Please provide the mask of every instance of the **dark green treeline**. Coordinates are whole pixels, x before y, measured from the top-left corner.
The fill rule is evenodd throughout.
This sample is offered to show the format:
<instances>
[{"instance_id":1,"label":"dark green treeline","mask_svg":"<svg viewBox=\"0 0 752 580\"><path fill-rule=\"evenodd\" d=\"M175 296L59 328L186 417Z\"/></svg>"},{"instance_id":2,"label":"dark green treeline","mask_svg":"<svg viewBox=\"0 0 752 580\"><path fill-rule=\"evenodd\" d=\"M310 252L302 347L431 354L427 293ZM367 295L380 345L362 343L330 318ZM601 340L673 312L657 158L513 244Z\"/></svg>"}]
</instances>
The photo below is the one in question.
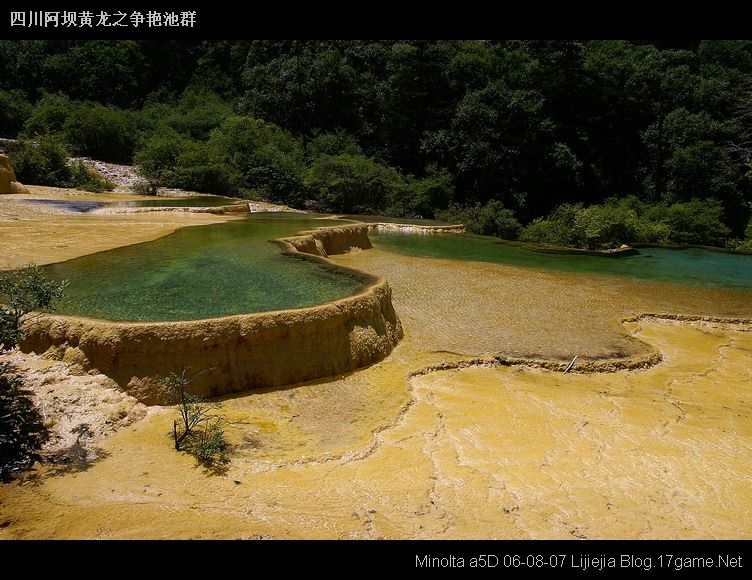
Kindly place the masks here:
<instances>
[{"instance_id":1,"label":"dark green treeline","mask_svg":"<svg viewBox=\"0 0 752 580\"><path fill-rule=\"evenodd\" d=\"M752 199L749 158L752 150L752 41L689 41L660 43L639 41L290 41L0 41L0 134L55 141L72 152L122 162L139 161L147 178L155 182L213 193L228 193L341 212L380 212L409 216L472 214L475 207L499 218L506 236L516 233L508 218L526 224L564 204L590 206L634 195L640 204L663 205L668 216L671 205L717 200L725 238L743 238ZM21 158L32 175L36 161Z\"/></svg>"}]
</instances>

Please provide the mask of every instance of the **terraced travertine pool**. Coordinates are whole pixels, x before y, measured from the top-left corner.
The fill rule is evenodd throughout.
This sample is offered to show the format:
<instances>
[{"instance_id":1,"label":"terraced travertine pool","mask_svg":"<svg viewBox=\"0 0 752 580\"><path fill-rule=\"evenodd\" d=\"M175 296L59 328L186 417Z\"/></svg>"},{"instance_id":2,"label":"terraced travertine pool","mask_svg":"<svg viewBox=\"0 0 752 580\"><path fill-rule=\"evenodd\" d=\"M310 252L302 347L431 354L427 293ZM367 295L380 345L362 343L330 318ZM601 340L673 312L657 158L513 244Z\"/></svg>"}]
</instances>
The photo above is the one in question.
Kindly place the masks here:
<instances>
[{"instance_id":1,"label":"terraced travertine pool","mask_svg":"<svg viewBox=\"0 0 752 580\"><path fill-rule=\"evenodd\" d=\"M218 224L183 229L161 239L90 255L46 267L51 277L69 279L71 284L58 309L61 313L120 321L155 321L188 320L310 306L339 298L355 292L363 282L349 274L283 254L270 240L316 227L340 224L345 222L292 214L252 214L244 219ZM377 247L409 256L487 262L589 275L594 274L752 292L752 256L697 249L641 248L637 256L608 258L586 255L545 254L480 236L448 234L419 236L388 231L370 233Z\"/></svg>"},{"instance_id":2,"label":"terraced travertine pool","mask_svg":"<svg viewBox=\"0 0 752 580\"><path fill-rule=\"evenodd\" d=\"M50 277L70 280L65 299L57 306L60 313L121 321L154 321L187 320L309 306L346 296L362 286L362 280L345 273L302 259L285 255L269 240L294 234L299 231L343 222L302 217L297 214L269 213L224 223L182 229L160 239L85 256L46 267Z\"/></svg>"}]
</instances>

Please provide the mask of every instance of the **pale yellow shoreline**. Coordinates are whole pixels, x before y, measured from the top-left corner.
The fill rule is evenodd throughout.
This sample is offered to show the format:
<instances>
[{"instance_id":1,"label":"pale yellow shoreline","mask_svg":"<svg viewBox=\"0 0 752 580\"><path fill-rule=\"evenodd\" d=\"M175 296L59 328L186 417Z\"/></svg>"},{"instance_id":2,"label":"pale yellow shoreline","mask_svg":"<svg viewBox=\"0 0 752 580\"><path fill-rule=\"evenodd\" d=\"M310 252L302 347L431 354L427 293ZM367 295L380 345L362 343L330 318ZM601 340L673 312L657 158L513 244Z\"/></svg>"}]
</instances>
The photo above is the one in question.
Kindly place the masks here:
<instances>
[{"instance_id":1,"label":"pale yellow shoreline","mask_svg":"<svg viewBox=\"0 0 752 580\"><path fill-rule=\"evenodd\" d=\"M743 293L528 270L497 265L408 258L375 249L333 257L333 261L387 278L392 286L394 307L404 326L405 338L385 360L353 374L279 390L250 393L223 400L221 413L229 420L227 434L236 447L227 476L207 478L189 457L173 452L168 438L172 411L154 407L145 418L98 442L105 457L82 472L19 482L0 486L0 538L752 538L752 369L748 363L752 340L749 326L643 319L624 324L620 320L648 312L728 318L752 316L752 296ZM457 368L408 377L419 369L499 354L567 361L576 353L583 361L645 354L660 352L661 363L642 370L599 373L567 373L517 366Z\"/></svg>"},{"instance_id":2,"label":"pale yellow shoreline","mask_svg":"<svg viewBox=\"0 0 752 580\"><path fill-rule=\"evenodd\" d=\"M223 215L176 212L158 212L103 214L62 214L45 207L18 203L22 199L82 199L94 201L127 201L145 198L143 196L121 193L107 193L95 194L73 190L39 186L26 186L32 195L0 195L0 269L19 267L31 262L41 265L62 261L105 250L153 240L169 234L182 227L216 223L236 218Z\"/></svg>"}]
</instances>

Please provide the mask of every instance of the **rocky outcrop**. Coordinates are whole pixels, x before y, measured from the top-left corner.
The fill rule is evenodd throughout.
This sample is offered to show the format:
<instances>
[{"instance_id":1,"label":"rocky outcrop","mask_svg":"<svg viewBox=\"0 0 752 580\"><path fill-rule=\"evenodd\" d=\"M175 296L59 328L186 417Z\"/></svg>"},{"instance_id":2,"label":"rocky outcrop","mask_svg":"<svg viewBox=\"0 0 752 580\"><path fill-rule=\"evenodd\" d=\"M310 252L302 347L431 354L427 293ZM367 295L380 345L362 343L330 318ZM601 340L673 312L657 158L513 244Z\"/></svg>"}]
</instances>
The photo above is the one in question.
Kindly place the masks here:
<instances>
[{"instance_id":1,"label":"rocky outcrop","mask_svg":"<svg viewBox=\"0 0 752 580\"><path fill-rule=\"evenodd\" d=\"M391 289L386 279L334 264L321 255L317 241L324 253L334 253L357 244L366 245L367 236L359 225L319 230L278 242L285 250L327 267L345 271L363 280L364 288L357 294L314 307L193 321L146 323L122 323L76 317L46 315L37 318L25 328L26 337L20 346L24 352L46 353L48 357L81 365L85 369L95 369L111 378L131 395L148 404L164 403L157 386L158 377L187 368L192 375L210 369L192 383L193 392L205 396L214 396L260 388L277 387L353 371L378 361L387 356L402 337L402 327L391 303Z\"/></svg>"},{"instance_id":2,"label":"rocky outcrop","mask_svg":"<svg viewBox=\"0 0 752 580\"><path fill-rule=\"evenodd\" d=\"M299 235L278 240L284 247L303 253L325 257L331 255L347 253L355 249L371 249L372 245L368 236L369 225L365 224L355 224L357 225L337 226L302 232Z\"/></svg>"},{"instance_id":3,"label":"rocky outcrop","mask_svg":"<svg viewBox=\"0 0 752 580\"><path fill-rule=\"evenodd\" d=\"M23 185L18 182L10 162L10 159L5 155L0 154L0 194L29 194L28 190Z\"/></svg>"}]
</instances>

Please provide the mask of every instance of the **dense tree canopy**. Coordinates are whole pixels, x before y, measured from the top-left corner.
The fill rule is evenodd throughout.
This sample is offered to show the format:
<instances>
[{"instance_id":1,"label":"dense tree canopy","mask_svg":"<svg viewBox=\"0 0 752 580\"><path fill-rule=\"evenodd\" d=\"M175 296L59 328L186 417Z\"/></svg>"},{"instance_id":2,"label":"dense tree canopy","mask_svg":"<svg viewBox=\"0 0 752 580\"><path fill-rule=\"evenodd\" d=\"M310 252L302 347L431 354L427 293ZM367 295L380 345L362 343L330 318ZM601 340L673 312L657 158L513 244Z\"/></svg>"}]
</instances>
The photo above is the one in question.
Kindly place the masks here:
<instances>
[{"instance_id":1,"label":"dense tree canopy","mask_svg":"<svg viewBox=\"0 0 752 580\"><path fill-rule=\"evenodd\" d=\"M695 201L716 200L729 237L743 238L750 217L752 133L752 42L715 40L662 43L643 41L426 41L0 41L0 134L5 137L50 135L66 142L72 151L119 161L135 158L160 182L213 192L264 197L301 206L308 204L332 210L363 210L429 217L453 207L456 215L507 224L506 208L523 224L551 215L562 204L598 205L613 197L678 207L675 218ZM605 216L595 209L583 215L594 244L634 225L627 212L602 210L622 224L610 233L593 225ZM513 233L515 226L479 227Z\"/></svg>"}]
</instances>

